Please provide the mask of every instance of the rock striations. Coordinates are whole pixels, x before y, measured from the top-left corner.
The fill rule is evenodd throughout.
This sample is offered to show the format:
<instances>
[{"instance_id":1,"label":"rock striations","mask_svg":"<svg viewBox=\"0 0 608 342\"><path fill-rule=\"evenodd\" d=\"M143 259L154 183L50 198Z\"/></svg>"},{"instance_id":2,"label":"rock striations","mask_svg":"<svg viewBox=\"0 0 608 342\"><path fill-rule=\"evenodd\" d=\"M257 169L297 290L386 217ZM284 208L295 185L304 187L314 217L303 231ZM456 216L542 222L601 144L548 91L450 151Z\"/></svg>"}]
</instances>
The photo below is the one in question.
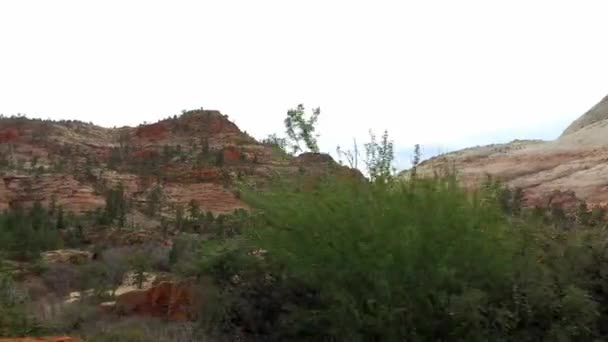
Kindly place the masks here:
<instances>
[{"instance_id":1,"label":"rock striations","mask_svg":"<svg viewBox=\"0 0 608 342\"><path fill-rule=\"evenodd\" d=\"M325 158L293 158L274 147L260 143L239 129L227 116L212 110L194 110L151 124L144 124L137 127L105 128L77 121L44 121L20 117L0 118L0 211L13 206L29 207L36 202L48 207L62 207L64 211L82 214L104 208L106 191L120 186L136 209L144 211L151 200L158 201L160 212L174 211L178 207L185 208L194 201L204 212L227 213L248 206L239 199L237 188L239 183L263 184L273 177L287 174L296 175L308 170L315 174L327 168L328 163L338 165L332 160L328 162Z\"/></svg>"},{"instance_id":2,"label":"rock striations","mask_svg":"<svg viewBox=\"0 0 608 342\"><path fill-rule=\"evenodd\" d=\"M557 192L571 193L592 205L608 205L608 96L586 113L570 125L557 140L551 141L531 140L469 148L432 158L422 163L418 169L419 173L431 174L448 168L455 169L466 185L473 186L485 179L486 175L491 175L513 187L522 187L529 204L543 203Z\"/></svg>"}]
</instances>

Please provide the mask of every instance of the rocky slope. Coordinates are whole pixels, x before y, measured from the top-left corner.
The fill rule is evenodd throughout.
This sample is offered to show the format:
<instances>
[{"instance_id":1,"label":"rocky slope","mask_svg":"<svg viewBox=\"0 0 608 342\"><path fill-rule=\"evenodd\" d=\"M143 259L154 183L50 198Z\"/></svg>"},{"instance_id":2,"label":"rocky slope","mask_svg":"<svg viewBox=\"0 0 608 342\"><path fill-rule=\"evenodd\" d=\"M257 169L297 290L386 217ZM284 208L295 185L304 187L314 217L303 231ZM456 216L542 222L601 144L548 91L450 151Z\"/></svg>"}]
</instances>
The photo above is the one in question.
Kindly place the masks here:
<instances>
[{"instance_id":1,"label":"rocky slope","mask_svg":"<svg viewBox=\"0 0 608 342\"><path fill-rule=\"evenodd\" d=\"M0 210L13 206L29 206L38 201L45 206L60 206L66 211L82 214L104 207L106 190L120 186L138 211L145 211L153 200L159 202L159 212L169 213L179 207L185 208L190 202L196 202L204 212L225 213L248 206L239 199L236 184L243 182L261 184L278 175L292 175L309 172L313 174L327 171L333 160L318 156L304 155L296 158L286 155L275 147L261 144L243 132L224 115L217 111L195 110L154 123L141 125L137 127L105 128L77 121L53 122L16 117L0 119Z\"/></svg>"},{"instance_id":2,"label":"rocky slope","mask_svg":"<svg viewBox=\"0 0 608 342\"><path fill-rule=\"evenodd\" d=\"M27 312L40 322L66 319L61 312L82 304L97 301L93 287L108 287L107 275L134 270L134 256L146 256L138 261L141 267L170 273L181 268L172 264L178 254L197 253L201 240L232 233L241 226L243 213L237 209L247 209L248 205L240 197L239 190L243 184L262 190L278 177L302 188L316 185L319 178L330 174L361 179L362 173L339 165L328 155L308 152L294 158L276 146L260 143L242 131L219 111L195 110L154 123L134 127L106 128L75 121L46 121L15 117L0 117L0 212L7 209L32 208L28 211L16 210L10 211L11 235L14 241L38 241L41 245L16 244L10 260L4 260L4 250L0 250L0 270L14 278L17 289L28 295ZM200 288L177 271L174 280L164 280L142 289L133 289L134 282L124 275L121 285L111 284L113 291L106 293L112 300L97 307L94 317L120 320L123 315L137 315L158 317L168 321L188 321L196 319L204 297ZM41 255L42 274L33 270L35 257L26 253L28 247ZM10 339L5 341L79 341L75 339L50 337L45 339ZM192 242L187 248L173 247L175 242L184 236ZM106 272L93 283L86 279L100 275L88 273L91 269ZM36 227L28 225L30 216L40 218ZM197 263L184 257L182 264ZM74 249L45 250L69 246ZM14 245L3 244L4 249ZM0 336L5 335L0 326Z\"/></svg>"},{"instance_id":3,"label":"rocky slope","mask_svg":"<svg viewBox=\"0 0 608 342\"><path fill-rule=\"evenodd\" d=\"M522 188L530 205L545 201L557 191L569 192L593 205L608 205L608 96L570 125L558 139L553 141L531 140L469 148L429 159L419 166L418 173L429 174L453 167L468 186L475 186L489 174L511 186Z\"/></svg>"}]
</instances>

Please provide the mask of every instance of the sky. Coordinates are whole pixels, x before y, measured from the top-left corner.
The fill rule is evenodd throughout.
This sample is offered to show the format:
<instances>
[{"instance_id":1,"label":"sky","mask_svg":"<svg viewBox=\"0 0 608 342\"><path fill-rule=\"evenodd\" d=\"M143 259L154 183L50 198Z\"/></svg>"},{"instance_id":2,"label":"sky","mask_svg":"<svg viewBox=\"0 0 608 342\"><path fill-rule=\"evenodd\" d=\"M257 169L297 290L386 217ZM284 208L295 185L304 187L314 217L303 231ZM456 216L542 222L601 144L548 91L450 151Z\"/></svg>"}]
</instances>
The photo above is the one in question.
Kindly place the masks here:
<instances>
[{"instance_id":1,"label":"sky","mask_svg":"<svg viewBox=\"0 0 608 342\"><path fill-rule=\"evenodd\" d=\"M577 0L443 1L276 0L158 1L21 0L0 2L0 113L7 115L22 113L35 118L76 119L109 127L153 122L190 108L218 109L250 134L259 138L284 130L282 121L287 110L302 102L308 108L321 107L318 130L321 149L332 153L337 145L351 146L353 138L364 144L371 129L379 135L386 129L395 143L399 165L407 165L413 144L422 144L424 157L469 146L526 138L555 139L567 125L608 94L608 46L606 42L608 1Z\"/></svg>"}]
</instances>

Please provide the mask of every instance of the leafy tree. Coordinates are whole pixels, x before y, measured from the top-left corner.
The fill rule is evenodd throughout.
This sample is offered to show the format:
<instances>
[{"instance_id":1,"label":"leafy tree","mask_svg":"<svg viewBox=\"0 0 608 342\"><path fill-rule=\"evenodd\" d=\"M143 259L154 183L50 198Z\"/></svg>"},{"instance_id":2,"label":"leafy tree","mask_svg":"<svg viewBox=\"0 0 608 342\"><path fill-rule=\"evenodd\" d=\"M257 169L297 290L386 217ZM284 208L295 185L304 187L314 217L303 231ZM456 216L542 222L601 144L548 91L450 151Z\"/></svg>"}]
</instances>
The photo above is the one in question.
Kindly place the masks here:
<instances>
[{"instance_id":1,"label":"leafy tree","mask_svg":"<svg viewBox=\"0 0 608 342\"><path fill-rule=\"evenodd\" d=\"M124 188L122 184L118 184L116 187L106 192L106 201L105 214L107 219L111 223L117 220L120 227L124 227L126 223L126 217L128 210L128 203L124 192Z\"/></svg>"},{"instance_id":2,"label":"leafy tree","mask_svg":"<svg viewBox=\"0 0 608 342\"><path fill-rule=\"evenodd\" d=\"M129 264L131 269L134 273L134 278L135 284L140 290L143 286L143 283L147 280L147 276L146 272L150 271L151 265L148 257L143 253L136 253L129 259Z\"/></svg>"},{"instance_id":3,"label":"leafy tree","mask_svg":"<svg viewBox=\"0 0 608 342\"><path fill-rule=\"evenodd\" d=\"M417 168L420 162L421 158L421 153L420 146L419 144L415 144L414 149L414 155L411 162L412 166L411 171L412 178L416 178Z\"/></svg>"},{"instance_id":4,"label":"leafy tree","mask_svg":"<svg viewBox=\"0 0 608 342\"><path fill-rule=\"evenodd\" d=\"M365 163L369 177L372 182L386 182L391 179L395 170L393 166L394 154L393 142L389 140L387 131L384 132L380 141L378 142L375 135L370 130L370 142L365 144L366 156Z\"/></svg>"},{"instance_id":5,"label":"leafy tree","mask_svg":"<svg viewBox=\"0 0 608 342\"><path fill-rule=\"evenodd\" d=\"M315 134L317 121L320 114L320 108L313 109L312 113L308 119L305 115L305 110L303 104L299 104L295 109L288 110L284 123L286 128L286 133L288 138L287 142L291 150L292 154L296 154L307 149L312 152L319 152L319 149L317 141L318 135Z\"/></svg>"},{"instance_id":6,"label":"leafy tree","mask_svg":"<svg viewBox=\"0 0 608 342\"><path fill-rule=\"evenodd\" d=\"M339 145L337 146L336 151L338 157L340 161L341 164L342 162L342 158L345 158L349 166L350 167L356 169L358 168L358 163L360 156L358 144L357 145L356 139L353 139L353 148L354 149L345 151L341 149Z\"/></svg>"}]
</instances>

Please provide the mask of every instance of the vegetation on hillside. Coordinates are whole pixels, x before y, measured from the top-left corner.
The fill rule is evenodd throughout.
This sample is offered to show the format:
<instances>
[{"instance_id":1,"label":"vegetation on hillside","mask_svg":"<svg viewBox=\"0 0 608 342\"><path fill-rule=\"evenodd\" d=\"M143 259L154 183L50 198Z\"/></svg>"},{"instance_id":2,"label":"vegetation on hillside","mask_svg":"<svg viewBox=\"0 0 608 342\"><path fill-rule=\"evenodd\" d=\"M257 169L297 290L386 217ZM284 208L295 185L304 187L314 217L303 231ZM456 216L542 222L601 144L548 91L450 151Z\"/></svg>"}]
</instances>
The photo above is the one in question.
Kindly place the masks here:
<instances>
[{"instance_id":1,"label":"vegetation on hillside","mask_svg":"<svg viewBox=\"0 0 608 342\"><path fill-rule=\"evenodd\" d=\"M186 147L167 147L143 164L132 162L127 141L110 156L110 166L119 170L136 166L158 180L148 190L142 210L150 219L158 220L160 236L174 240L171 249L152 244L136 246L89 246L100 258L78 266L44 265L39 262L40 252L66 246L86 247L85 229L129 229L128 218L134 207L122 185L99 187L107 202L104 209L78 216L66 211L53 200L46 209L40 202L27 209L15 206L0 215L0 336L34 335L43 333L80 335L89 341L183 341L198 340L293 341L581 341L608 339L608 236L604 210L581 204L573 214L559 207L527 208L521 189L508 189L489 178L477 191L465 191L452 172L427 178L415 173L420 157L418 148L408 180L394 177L393 146L386 132L378 139L372 134L369 143L363 145L367 179L330 177L310 181L304 173L298 181L311 185L294 189L294 180L280 180L264 189L240 188L241 198L251 205L251 211L239 210L230 215L215 215L202 209L195 201L173 208L173 216L160 212L163 202L161 165L184 160L221 165L223 156L213 154L205 139ZM177 326L154 320L101 317L95 305L110 299L129 271L137 288L142 286L151 271L198 279L208 296L200 321ZM23 274L14 270L23 261L61 299L72 290L91 291L89 296L57 312L32 312L33 299L18 285ZM266 143L277 147L281 153L317 150L315 128L318 112L305 119L303 106L288 112L287 139L271 136ZM352 151L337 151L352 166L358 166L360 155L356 142Z\"/></svg>"}]
</instances>

